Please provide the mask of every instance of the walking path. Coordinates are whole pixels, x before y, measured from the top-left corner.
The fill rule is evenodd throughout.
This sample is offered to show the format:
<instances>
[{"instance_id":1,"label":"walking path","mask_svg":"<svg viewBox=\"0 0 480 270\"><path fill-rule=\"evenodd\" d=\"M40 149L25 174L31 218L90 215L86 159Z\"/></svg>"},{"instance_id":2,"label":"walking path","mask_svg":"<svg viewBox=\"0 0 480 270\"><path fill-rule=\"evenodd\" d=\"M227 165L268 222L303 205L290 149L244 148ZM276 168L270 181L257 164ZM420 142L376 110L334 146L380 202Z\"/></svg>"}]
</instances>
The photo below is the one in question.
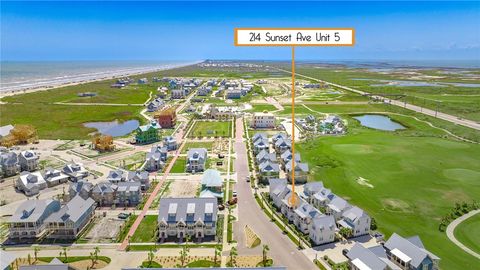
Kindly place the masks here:
<instances>
[{"instance_id":1,"label":"walking path","mask_svg":"<svg viewBox=\"0 0 480 270\"><path fill-rule=\"evenodd\" d=\"M381 96L371 96L373 98L384 101L389 101L389 103L394 105L408 109L413 111L445 120L455 124L457 124L474 129L480 130L480 123L471 120L463 119L459 118L459 117L429 109L407 103L400 101L395 100L391 100ZM307 76L296 73L295 75L301 77L309 79L315 81L324 83L342 89L362 95L370 94L370 93L358 90L348 87ZM292 72L287 70L281 69L277 69L290 74Z\"/></svg>"},{"instance_id":2,"label":"walking path","mask_svg":"<svg viewBox=\"0 0 480 270\"><path fill-rule=\"evenodd\" d=\"M475 257L479 259L480 259L480 254L477 253L464 245L459 241L455 238L454 233L455 228L462 222L471 217L477 214L480 214L480 209L478 210L474 210L458 218L453 221L447 226L446 233L448 238L456 245L466 252Z\"/></svg>"}]
</instances>

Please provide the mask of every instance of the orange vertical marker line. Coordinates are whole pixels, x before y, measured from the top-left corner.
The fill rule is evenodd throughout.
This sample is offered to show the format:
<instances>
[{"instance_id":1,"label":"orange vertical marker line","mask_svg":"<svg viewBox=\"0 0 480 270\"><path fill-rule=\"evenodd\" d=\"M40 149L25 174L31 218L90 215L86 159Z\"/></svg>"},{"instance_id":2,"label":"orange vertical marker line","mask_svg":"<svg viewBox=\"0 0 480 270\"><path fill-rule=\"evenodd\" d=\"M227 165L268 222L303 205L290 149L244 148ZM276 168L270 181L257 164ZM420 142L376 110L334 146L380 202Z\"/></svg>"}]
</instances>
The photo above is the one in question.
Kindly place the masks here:
<instances>
[{"instance_id":1,"label":"orange vertical marker line","mask_svg":"<svg viewBox=\"0 0 480 270\"><path fill-rule=\"evenodd\" d=\"M291 139L292 143L291 148L292 157L291 162L291 173L292 191L292 195L290 201L291 206L294 206L296 202L294 201L296 200L295 193L295 46L292 46L292 58L291 65L292 73L291 71L292 76L292 80L291 101L291 106L292 110L291 114L292 128L292 135Z\"/></svg>"}]
</instances>

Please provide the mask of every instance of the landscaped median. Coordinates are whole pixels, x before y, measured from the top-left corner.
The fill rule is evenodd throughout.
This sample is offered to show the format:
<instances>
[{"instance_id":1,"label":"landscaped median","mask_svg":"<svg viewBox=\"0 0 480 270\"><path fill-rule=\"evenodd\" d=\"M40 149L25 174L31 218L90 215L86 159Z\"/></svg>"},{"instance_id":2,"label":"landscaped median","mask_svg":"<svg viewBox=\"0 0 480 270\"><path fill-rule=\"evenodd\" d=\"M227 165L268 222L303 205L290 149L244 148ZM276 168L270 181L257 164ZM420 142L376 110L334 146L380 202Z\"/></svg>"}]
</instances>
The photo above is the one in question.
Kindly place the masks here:
<instances>
[{"instance_id":1,"label":"landscaped median","mask_svg":"<svg viewBox=\"0 0 480 270\"><path fill-rule=\"evenodd\" d=\"M63 263L67 264L77 269L100 269L105 267L111 262L111 258L104 256L95 256L93 252L91 256L68 256L68 252L65 256L65 253L61 252L61 256L57 257L38 257L36 258L29 255L28 258L21 258L17 261L19 266L28 265L44 265L50 263L52 260L57 259Z\"/></svg>"}]
</instances>

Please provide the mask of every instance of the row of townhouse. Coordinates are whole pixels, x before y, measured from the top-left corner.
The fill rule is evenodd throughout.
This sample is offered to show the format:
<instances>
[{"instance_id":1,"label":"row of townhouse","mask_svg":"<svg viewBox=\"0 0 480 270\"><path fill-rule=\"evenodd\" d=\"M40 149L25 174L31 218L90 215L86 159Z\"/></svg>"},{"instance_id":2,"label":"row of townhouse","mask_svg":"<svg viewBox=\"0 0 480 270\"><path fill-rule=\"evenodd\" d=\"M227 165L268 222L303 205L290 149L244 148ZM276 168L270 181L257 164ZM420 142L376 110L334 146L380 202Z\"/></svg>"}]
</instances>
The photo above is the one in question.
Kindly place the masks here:
<instances>
[{"instance_id":1,"label":"row of townhouse","mask_svg":"<svg viewBox=\"0 0 480 270\"><path fill-rule=\"evenodd\" d=\"M356 206L351 206L348 202L337 196L326 191L321 182L314 182L305 184L303 193L301 195L293 194L287 183L287 179L270 179L269 183L270 185L269 194L276 208L280 210L285 217L291 222L302 232L309 235L312 242L318 245L334 241L337 228L347 228L351 230L353 238L370 233L371 218L363 210ZM321 205L313 203L314 197L319 194L327 194L326 199ZM295 205L290 204L291 196L295 196Z\"/></svg>"},{"instance_id":2,"label":"row of townhouse","mask_svg":"<svg viewBox=\"0 0 480 270\"><path fill-rule=\"evenodd\" d=\"M437 270L440 258L426 249L420 238L416 236L405 238L395 233L393 233L391 237L383 244L367 248L357 242L346 254L350 268L353 270L371 269L380 270Z\"/></svg>"},{"instance_id":3,"label":"row of townhouse","mask_svg":"<svg viewBox=\"0 0 480 270\"><path fill-rule=\"evenodd\" d=\"M162 198L159 203L158 230L160 239L184 239L187 235L200 241L204 239L214 238L216 234L216 227L218 206L216 198Z\"/></svg>"},{"instance_id":4,"label":"row of townhouse","mask_svg":"<svg viewBox=\"0 0 480 270\"><path fill-rule=\"evenodd\" d=\"M18 154L12 151L8 151L4 150L0 155L0 177L6 177L13 176L23 171L32 172L38 169L39 157L34 151L29 150L23 151Z\"/></svg>"},{"instance_id":5,"label":"row of townhouse","mask_svg":"<svg viewBox=\"0 0 480 270\"><path fill-rule=\"evenodd\" d=\"M92 219L96 205L94 200L90 198L85 199L80 196L76 196L63 206L60 201L48 199L44 200L28 200L22 203L17 209L8 222L9 228L9 238L14 239L35 239L43 237L59 239L75 239L79 234Z\"/></svg>"},{"instance_id":6,"label":"row of townhouse","mask_svg":"<svg viewBox=\"0 0 480 270\"><path fill-rule=\"evenodd\" d=\"M295 177L296 183L305 183L307 180L309 172L308 164L301 162L300 154L296 153L294 158L290 150L291 148L291 139L284 133L279 133L273 136L271 144L265 133L256 133L252 138L255 157L255 162L263 179L279 178L280 170L285 170L288 181L291 181L293 167L295 171ZM270 145L271 145L275 152L270 152ZM294 162L291 161L295 158Z\"/></svg>"},{"instance_id":7,"label":"row of townhouse","mask_svg":"<svg viewBox=\"0 0 480 270\"><path fill-rule=\"evenodd\" d=\"M166 136L163 140L163 145L158 145L152 146L151 150L146 155L145 170L150 171L158 171L163 169L167 160L169 151L173 151L177 150L178 146L176 139L172 136Z\"/></svg>"},{"instance_id":8,"label":"row of townhouse","mask_svg":"<svg viewBox=\"0 0 480 270\"><path fill-rule=\"evenodd\" d=\"M68 180L77 181L84 178L88 176L88 171L84 168L82 164L78 163L68 164L63 167L62 171L56 169L50 168L46 169L43 174L39 171L31 172L25 171L21 173L15 184L15 188L25 193L25 195L30 196L37 195L42 190L48 187L52 187L60 184L68 182Z\"/></svg>"}]
</instances>

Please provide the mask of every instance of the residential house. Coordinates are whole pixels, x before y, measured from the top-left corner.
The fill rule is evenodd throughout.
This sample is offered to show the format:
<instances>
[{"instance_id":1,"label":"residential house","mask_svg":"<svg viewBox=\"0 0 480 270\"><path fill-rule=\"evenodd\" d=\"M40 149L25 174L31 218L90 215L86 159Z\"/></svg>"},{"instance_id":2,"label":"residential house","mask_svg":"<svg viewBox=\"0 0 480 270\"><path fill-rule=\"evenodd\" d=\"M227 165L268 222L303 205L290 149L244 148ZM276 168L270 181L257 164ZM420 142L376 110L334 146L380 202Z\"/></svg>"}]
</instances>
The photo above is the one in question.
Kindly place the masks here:
<instances>
[{"instance_id":1,"label":"residential house","mask_svg":"<svg viewBox=\"0 0 480 270\"><path fill-rule=\"evenodd\" d=\"M324 188L323 183L324 182L307 182L303 187L303 191L300 195L302 198L306 200L311 204L312 202L311 198L313 198L314 194L318 193L319 192Z\"/></svg>"},{"instance_id":2,"label":"residential house","mask_svg":"<svg viewBox=\"0 0 480 270\"><path fill-rule=\"evenodd\" d=\"M52 214L60 210L60 201L56 200L47 199L43 200L29 200L22 202L15 212L10 218L8 223L9 227L9 237L21 239L24 238L39 238L47 232L47 227L45 221Z\"/></svg>"},{"instance_id":3,"label":"residential house","mask_svg":"<svg viewBox=\"0 0 480 270\"><path fill-rule=\"evenodd\" d=\"M28 150L26 151L22 151L18 157L20 167L21 171L28 171L32 172L36 170L38 166L39 158L37 154L33 151Z\"/></svg>"},{"instance_id":4,"label":"residential house","mask_svg":"<svg viewBox=\"0 0 480 270\"><path fill-rule=\"evenodd\" d=\"M171 92L171 98L174 99L184 99L186 97L186 93L184 89L172 89Z\"/></svg>"},{"instance_id":5,"label":"residential house","mask_svg":"<svg viewBox=\"0 0 480 270\"><path fill-rule=\"evenodd\" d=\"M290 190L287 185L287 180L283 178L273 178L269 179L269 196L272 200L273 203L276 208L280 209L281 207L281 201L284 197Z\"/></svg>"},{"instance_id":6,"label":"residential house","mask_svg":"<svg viewBox=\"0 0 480 270\"><path fill-rule=\"evenodd\" d=\"M227 89L225 92L225 98L228 99L240 99L243 95L241 90L235 89Z\"/></svg>"},{"instance_id":7,"label":"residential house","mask_svg":"<svg viewBox=\"0 0 480 270\"><path fill-rule=\"evenodd\" d=\"M138 171L129 171L127 177L127 181L134 182L138 182L141 184L141 188L143 191L147 191L150 187L149 173L146 171L142 171L136 170Z\"/></svg>"},{"instance_id":8,"label":"residential house","mask_svg":"<svg viewBox=\"0 0 480 270\"><path fill-rule=\"evenodd\" d=\"M288 149L280 155L280 161L283 169L286 170L286 164L288 164L292 159L292 154L290 150ZM295 156L295 163L300 163L301 159L300 153L296 153Z\"/></svg>"},{"instance_id":9,"label":"residential house","mask_svg":"<svg viewBox=\"0 0 480 270\"><path fill-rule=\"evenodd\" d=\"M268 150L269 148L269 144L268 139L264 138L258 138L257 140L253 141L253 148L254 154L257 154L263 150Z\"/></svg>"},{"instance_id":10,"label":"residential house","mask_svg":"<svg viewBox=\"0 0 480 270\"><path fill-rule=\"evenodd\" d=\"M72 163L64 166L62 170L66 175L68 175L71 181L75 182L88 176L90 174L89 173L84 167L82 163Z\"/></svg>"},{"instance_id":11,"label":"residential house","mask_svg":"<svg viewBox=\"0 0 480 270\"><path fill-rule=\"evenodd\" d=\"M40 190L47 188L47 184L40 172L28 172L24 171L26 172L22 172L16 182L15 186L18 190L22 191L26 194L24 195L30 196L38 194Z\"/></svg>"},{"instance_id":12,"label":"residential house","mask_svg":"<svg viewBox=\"0 0 480 270\"><path fill-rule=\"evenodd\" d=\"M268 138L266 134L267 133L260 132L258 132L254 134L251 139L253 143L254 142L257 141L259 139L269 140L268 139Z\"/></svg>"},{"instance_id":13,"label":"residential house","mask_svg":"<svg viewBox=\"0 0 480 270\"><path fill-rule=\"evenodd\" d=\"M250 126L255 129L264 128L275 128L276 124L275 116L272 113L268 112L257 112L259 113L254 113L252 117Z\"/></svg>"},{"instance_id":14,"label":"residential house","mask_svg":"<svg viewBox=\"0 0 480 270\"><path fill-rule=\"evenodd\" d=\"M206 237L214 237L216 234L217 208L217 199L213 198L162 198L159 203L160 205L158 218L159 236L162 240L171 237L177 239L183 239L188 235L199 240L200 240Z\"/></svg>"},{"instance_id":15,"label":"residential house","mask_svg":"<svg viewBox=\"0 0 480 270\"><path fill-rule=\"evenodd\" d=\"M323 215L321 212L307 202L300 198L301 203L299 207L294 210L294 222L293 222L298 229L300 231L304 233L304 234L308 234L310 226L312 226L312 221L315 217Z\"/></svg>"},{"instance_id":16,"label":"residential house","mask_svg":"<svg viewBox=\"0 0 480 270\"><path fill-rule=\"evenodd\" d=\"M162 108L165 104L165 102L160 98L155 98L154 100L150 101L147 105L147 111L150 112L154 112Z\"/></svg>"},{"instance_id":17,"label":"residential house","mask_svg":"<svg viewBox=\"0 0 480 270\"><path fill-rule=\"evenodd\" d=\"M353 232L352 237L357 237L363 235L369 234L370 231L371 219L367 213L360 208L355 206L348 209L342 214L342 218L338 221L338 225L342 227L350 229Z\"/></svg>"},{"instance_id":18,"label":"residential house","mask_svg":"<svg viewBox=\"0 0 480 270\"><path fill-rule=\"evenodd\" d=\"M219 171L218 171L214 169L207 169L204 173L202 177L201 183L201 187L200 198L216 198L221 201L223 198L223 191L222 193L223 185L223 181Z\"/></svg>"},{"instance_id":19,"label":"residential house","mask_svg":"<svg viewBox=\"0 0 480 270\"><path fill-rule=\"evenodd\" d=\"M357 242L353 246L348 252L346 256L349 260L350 269L355 270L369 269L380 270L401 270L401 268L396 265L388 259L384 248L379 245L367 248L361 244Z\"/></svg>"},{"instance_id":20,"label":"residential house","mask_svg":"<svg viewBox=\"0 0 480 270\"><path fill-rule=\"evenodd\" d=\"M59 170L51 168L47 168L44 173L44 178L49 188L60 184L68 182L69 176L63 173Z\"/></svg>"},{"instance_id":21,"label":"residential house","mask_svg":"<svg viewBox=\"0 0 480 270\"><path fill-rule=\"evenodd\" d=\"M332 193L330 189L324 187L319 191L313 195L314 196L310 198L311 203L317 208L319 209L324 208L328 205L327 204L331 202L336 196L334 193Z\"/></svg>"},{"instance_id":22,"label":"residential house","mask_svg":"<svg viewBox=\"0 0 480 270\"><path fill-rule=\"evenodd\" d=\"M408 238L404 238L395 233L385 242L384 246L388 258L398 266L403 269L410 270L422 270L426 269L431 270L437 270L440 258L426 249L425 248L420 238L416 236Z\"/></svg>"},{"instance_id":23,"label":"residential house","mask_svg":"<svg viewBox=\"0 0 480 270\"><path fill-rule=\"evenodd\" d=\"M99 182L93 187L91 192L91 196L94 200L100 207L113 205L115 202L115 194L117 187L118 186L109 182Z\"/></svg>"},{"instance_id":24,"label":"residential house","mask_svg":"<svg viewBox=\"0 0 480 270\"><path fill-rule=\"evenodd\" d=\"M172 151L176 150L178 146L177 143L176 139L172 136L166 136L163 141L163 145L166 146L168 151Z\"/></svg>"},{"instance_id":25,"label":"residential house","mask_svg":"<svg viewBox=\"0 0 480 270\"><path fill-rule=\"evenodd\" d=\"M174 107L169 107L155 114L154 117L162 129L163 128L174 128L176 124L176 118L177 120L176 113L176 108Z\"/></svg>"},{"instance_id":26,"label":"residential house","mask_svg":"<svg viewBox=\"0 0 480 270\"><path fill-rule=\"evenodd\" d=\"M118 169L116 170L111 170L106 178L106 180L113 184L117 184L117 183L126 181L126 173L123 171Z\"/></svg>"},{"instance_id":27,"label":"residential house","mask_svg":"<svg viewBox=\"0 0 480 270\"><path fill-rule=\"evenodd\" d=\"M290 192L285 193L285 195L281 201L281 206L280 210L283 215L288 219L288 221L293 223L295 218L295 210L303 203L304 203L299 196L295 193L293 193L289 188Z\"/></svg>"},{"instance_id":28,"label":"residential house","mask_svg":"<svg viewBox=\"0 0 480 270\"><path fill-rule=\"evenodd\" d=\"M295 168L294 174L295 176L295 183L297 184L302 183L306 183L308 179L309 170L308 163L295 162L294 166ZM291 182L292 174L292 161L291 160L285 165L286 171L287 179L290 183Z\"/></svg>"},{"instance_id":29,"label":"residential house","mask_svg":"<svg viewBox=\"0 0 480 270\"><path fill-rule=\"evenodd\" d=\"M139 182L121 182L117 184L117 188L115 194L115 203L120 206L134 206L139 204L141 200L142 196L141 191L141 183Z\"/></svg>"},{"instance_id":30,"label":"residential house","mask_svg":"<svg viewBox=\"0 0 480 270\"><path fill-rule=\"evenodd\" d=\"M71 200L58 211L49 216L45 221L50 232L48 236L49 238L58 239L76 239L80 233L93 218L96 205L94 200L90 198L85 199L80 196L76 196Z\"/></svg>"},{"instance_id":31,"label":"residential house","mask_svg":"<svg viewBox=\"0 0 480 270\"><path fill-rule=\"evenodd\" d=\"M351 206L347 201L340 197L337 196L331 200L326 206L326 214L334 216L335 220L337 220L341 219L343 213L350 208L351 208Z\"/></svg>"},{"instance_id":32,"label":"residential house","mask_svg":"<svg viewBox=\"0 0 480 270\"><path fill-rule=\"evenodd\" d=\"M284 140L289 138L287 134L283 132L280 132L276 134L272 137L272 142L275 144L279 139L283 139Z\"/></svg>"},{"instance_id":33,"label":"residential house","mask_svg":"<svg viewBox=\"0 0 480 270\"><path fill-rule=\"evenodd\" d=\"M153 121L149 123L149 124L141 126L136 129L136 133L135 138L137 144L147 144L156 142L160 140L160 137L159 132L160 126L157 122Z\"/></svg>"},{"instance_id":34,"label":"residential house","mask_svg":"<svg viewBox=\"0 0 480 270\"><path fill-rule=\"evenodd\" d=\"M277 158L275 153L269 153L268 150L262 150L256 155L255 160L256 164L260 164L266 161L275 162L277 161Z\"/></svg>"},{"instance_id":35,"label":"residential house","mask_svg":"<svg viewBox=\"0 0 480 270\"><path fill-rule=\"evenodd\" d=\"M3 172L3 176L8 177L8 176L12 176L18 174L20 170L20 167L18 163L18 157L16 153L14 152L5 152L7 153L2 153L0 156L1 170Z\"/></svg>"},{"instance_id":36,"label":"residential house","mask_svg":"<svg viewBox=\"0 0 480 270\"><path fill-rule=\"evenodd\" d=\"M203 171L205 170L205 168L207 157L207 149L205 148L191 148L187 153L186 168L186 172L191 172L193 173Z\"/></svg>"},{"instance_id":37,"label":"residential house","mask_svg":"<svg viewBox=\"0 0 480 270\"><path fill-rule=\"evenodd\" d=\"M280 167L278 163L270 161L271 160L267 160L260 164L259 165L259 171L263 179L278 178L279 176L280 171Z\"/></svg>"},{"instance_id":38,"label":"residential house","mask_svg":"<svg viewBox=\"0 0 480 270\"><path fill-rule=\"evenodd\" d=\"M138 80L138 83L139 85L148 84L148 79L146 78L142 78Z\"/></svg>"},{"instance_id":39,"label":"residential house","mask_svg":"<svg viewBox=\"0 0 480 270\"><path fill-rule=\"evenodd\" d=\"M274 143L274 147L276 152L281 155L282 154L287 150L290 150L291 148L291 141L288 137L287 139L280 138Z\"/></svg>"},{"instance_id":40,"label":"residential house","mask_svg":"<svg viewBox=\"0 0 480 270\"><path fill-rule=\"evenodd\" d=\"M148 171L157 171L161 170L164 166L167 159L168 150L166 146L161 147L160 145L157 145L152 147L150 152L146 154L146 158L145 169Z\"/></svg>"},{"instance_id":41,"label":"residential house","mask_svg":"<svg viewBox=\"0 0 480 270\"><path fill-rule=\"evenodd\" d=\"M311 225L309 228L309 237L311 241L312 241L314 245L320 245L332 242L335 240L335 232L337 228L335 222L334 216L320 215L316 215L311 221Z\"/></svg>"},{"instance_id":42,"label":"residential house","mask_svg":"<svg viewBox=\"0 0 480 270\"><path fill-rule=\"evenodd\" d=\"M79 180L79 181L71 183L68 191L69 199L67 200L70 200L77 196L77 195L85 199L89 198L93 188L93 184L84 180Z\"/></svg>"}]
</instances>

